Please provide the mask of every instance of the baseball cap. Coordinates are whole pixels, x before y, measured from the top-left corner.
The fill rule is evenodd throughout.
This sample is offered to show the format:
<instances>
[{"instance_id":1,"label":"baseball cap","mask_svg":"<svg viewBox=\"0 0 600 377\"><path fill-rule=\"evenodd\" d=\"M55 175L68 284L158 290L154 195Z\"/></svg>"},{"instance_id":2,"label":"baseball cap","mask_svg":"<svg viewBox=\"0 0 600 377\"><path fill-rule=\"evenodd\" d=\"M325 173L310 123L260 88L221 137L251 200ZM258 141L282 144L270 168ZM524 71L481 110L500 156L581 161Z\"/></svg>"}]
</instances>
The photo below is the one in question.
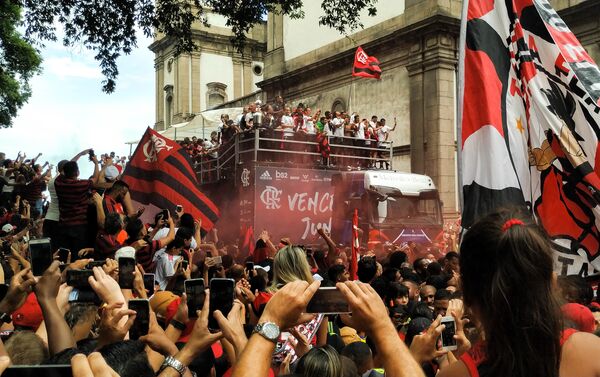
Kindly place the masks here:
<instances>
[{"instance_id":1,"label":"baseball cap","mask_svg":"<svg viewBox=\"0 0 600 377\"><path fill-rule=\"evenodd\" d=\"M117 260L122 257L127 258L134 258L135 260L135 250L133 247L129 246L124 246L117 250L115 254L115 260L119 261Z\"/></svg>"},{"instance_id":2,"label":"baseball cap","mask_svg":"<svg viewBox=\"0 0 600 377\"><path fill-rule=\"evenodd\" d=\"M590 309L580 304L576 303L569 303L562 306L561 310L565 318L571 321L578 327L577 330L585 332L593 333L596 328L595 319Z\"/></svg>"},{"instance_id":3,"label":"baseball cap","mask_svg":"<svg viewBox=\"0 0 600 377\"><path fill-rule=\"evenodd\" d=\"M12 320L14 325L29 328L35 331L39 327L43 320L43 315L35 295L33 292L28 295L24 304L12 314Z\"/></svg>"},{"instance_id":4,"label":"baseball cap","mask_svg":"<svg viewBox=\"0 0 600 377\"><path fill-rule=\"evenodd\" d=\"M8 233L12 232L15 228L12 224L4 224L6 225L2 226L2 231L6 233Z\"/></svg>"},{"instance_id":5,"label":"baseball cap","mask_svg":"<svg viewBox=\"0 0 600 377\"><path fill-rule=\"evenodd\" d=\"M119 171L118 168L113 165L109 166L105 169L104 175L107 180L111 181L115 180L118 176L119 175Z\"/></svg>"}]
</instances>

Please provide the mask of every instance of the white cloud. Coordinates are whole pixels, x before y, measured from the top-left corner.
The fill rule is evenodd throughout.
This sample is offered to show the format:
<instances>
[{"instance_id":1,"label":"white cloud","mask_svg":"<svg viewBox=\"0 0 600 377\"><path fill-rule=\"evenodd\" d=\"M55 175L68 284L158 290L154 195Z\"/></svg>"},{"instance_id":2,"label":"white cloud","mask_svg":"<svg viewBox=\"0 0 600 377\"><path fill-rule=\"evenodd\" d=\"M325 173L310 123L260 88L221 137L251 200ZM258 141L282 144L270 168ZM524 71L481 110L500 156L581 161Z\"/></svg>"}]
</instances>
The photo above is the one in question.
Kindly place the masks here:
<instances>
[{"instance_id":1,"label":"white cloud","mask_svg":"<svg viewBox=\"0 0 600 377\"><path fill-rule=\"evenodd\" d=\"M101 72L97 65L91 66L67 56L62 57L52 57L45 59L43 65L45 72L55 75L61 78L74 77L94 79L102 78Z\"/></svg>"}]
</instances>

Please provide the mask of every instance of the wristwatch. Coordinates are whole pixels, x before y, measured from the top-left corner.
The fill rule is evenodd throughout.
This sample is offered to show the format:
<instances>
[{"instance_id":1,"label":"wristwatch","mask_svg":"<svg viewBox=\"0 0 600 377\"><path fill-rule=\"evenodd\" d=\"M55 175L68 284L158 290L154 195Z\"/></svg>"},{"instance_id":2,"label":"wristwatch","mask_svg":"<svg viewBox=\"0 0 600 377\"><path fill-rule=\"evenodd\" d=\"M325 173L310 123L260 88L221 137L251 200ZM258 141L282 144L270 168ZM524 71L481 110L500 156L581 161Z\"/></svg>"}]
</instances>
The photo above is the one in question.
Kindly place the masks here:
<instances>
[{"instance_id":1,"label":"wristwatch","mask_svg":"<svg viewBox=\"0 0 600 377\"><path fill-rule=\"evenodd\" d=\"M178 360L171 356L166 356L161 368L161 371L167 367L170 367L174 369L182 376L184 375L188 368Z\"/></svg>"},{"instance_id":2,"label":"wristwatch","mask_svg":"<svg viewBox=\"0 0 600 377\"><path fill-rule=\"evenodd\" d=\"M280 329L275 323L271 322L264 322L256 325L252 333L257 333L266 339L275 343L276 343L279 337L280 333Z\"/></svg>"},{"instance_id":3,"label":"wristwatch","mask_svg":"<svg viewBox=\"0 0 600 377\"><path fill-rule=\"evenodd\" d=\"M7 324L11 323L12 321L11 315L6 313L0 313L0 322Z\"/></svg>"}]
</instances>

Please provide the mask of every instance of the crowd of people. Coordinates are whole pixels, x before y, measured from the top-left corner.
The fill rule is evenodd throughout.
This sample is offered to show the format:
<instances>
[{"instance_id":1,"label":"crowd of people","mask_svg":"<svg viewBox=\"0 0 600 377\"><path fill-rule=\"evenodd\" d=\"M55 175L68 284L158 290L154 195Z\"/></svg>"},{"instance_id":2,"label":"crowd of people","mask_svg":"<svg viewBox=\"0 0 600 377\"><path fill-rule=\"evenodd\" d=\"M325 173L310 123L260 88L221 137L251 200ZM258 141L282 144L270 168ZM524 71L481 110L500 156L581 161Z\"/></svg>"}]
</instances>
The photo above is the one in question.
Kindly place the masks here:
<instances>
[{"instance_id":1,"label":"crowd of people","mask_svg":"<svg viewBox=\"0 0 600 377\"><path fill-rule=\"evenodd\" d=\"M301 103L294 107L285 103L283 97L277 96L274 102L264 104L259 100L243 107L243 112L234 119L225 114L221 118L221 124L218 130L211 133L210 139L193 138L185 138L181 143L195 161L199 163L204 160L217 158L221 146L226 145L238 134L245 134L253 130L260 129L262 137L282 141L265 143L264 148L273 150L282 149L290 151L320 153L326 163L331 153L329 142L338 146L336 152L344 155L361 157L355 164L364 167L376 167L378 162L381 169L384 164L383 157L388 144L390 133L397 128L396 118L392 127L387 124L386 119L374 115L370 118L362 117L358 114L341 111L332 112L319 109L315 111ZM338 165L346 165L352 158L339 157ZM364 150L351 150L345 147L359 147ZM294 141L314 144L298 144Z\"/></svg>"},{"instance_id":2,"label":"crowd of people","mask_svg":"<svg viewBox=\"0 0 600 377\"><path fill-rule=\"evenodd\" d=\"M183 207L167 208L156 214L151 225L140 220L145 208L132 207L128 186L119 179L120 169L109 154L99 162L93 151L85 150L71 159L58 162L56 169L21 156L14 160L4 159L0 183L3 187L0 214L2 250L0 285L0 371L16 365L42 365L49 369L67 364L73 376L266 376L328 377L391 376L594 376L600 374L600 363L594 356L600 349L600 301L587 281L577 276L556 277L550 242L528 214L503 209L475 223L465 235L458 250L459 223L448 224L446 233L435 253L418 245L382 247L363 245L355 265L351 248L341 246L320 228L318 247L296 246L290 239L272 240L267 231L262 232L251 254L234 243L221 242L218 231L202 234L200 219L194 219ZM49 237L55 261L34 277L31 242ZM89 180L79 178L80 157L88 155L95 172ZM214 282L231 282L231 302L216 309L210 305L230 299ZM336 293L319 303L329 309L314 310L316 297L332 290ZM208 290L199 292L187 290L199 278ZM129 275L120 268L128 258L136 261ZM83 282L68 279L78 271L88 271ZM46 207L41 194L47 186L52 201ZM147 313L136 307L140 300L147 300ZM138 333L142 321L148 322L145 332Z\"/></svg>"}]
</instances>

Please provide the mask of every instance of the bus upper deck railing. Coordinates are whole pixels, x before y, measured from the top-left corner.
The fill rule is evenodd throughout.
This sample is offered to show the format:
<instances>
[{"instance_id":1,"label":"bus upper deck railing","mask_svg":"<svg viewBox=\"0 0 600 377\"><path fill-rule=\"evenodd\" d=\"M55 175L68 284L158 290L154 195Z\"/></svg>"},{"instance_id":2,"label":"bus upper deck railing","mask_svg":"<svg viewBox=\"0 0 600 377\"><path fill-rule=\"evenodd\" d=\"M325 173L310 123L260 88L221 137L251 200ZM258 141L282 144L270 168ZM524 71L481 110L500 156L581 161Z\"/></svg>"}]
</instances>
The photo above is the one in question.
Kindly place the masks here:
<instances>
[{"instance_id":1,"label":"bus upper deck railing","mask_svg":"<svg viewBox=\"0 0 600 377\"><path fill-rule=\"evenodd\" d=\"M393 145L391 141L379 141L371 139L360 139L352 137L325 136L318 140L317 135L311 134L287 133L279 130L257 129L236 134L232 139L224 143L213 153L207 154L197 158L194 165L201 184L213 183L231 176L235 171L235 165L253 162L315 168L323 168L347 170L377 168L389 170L393 170Z\"/></svg>"}]
</instances>

